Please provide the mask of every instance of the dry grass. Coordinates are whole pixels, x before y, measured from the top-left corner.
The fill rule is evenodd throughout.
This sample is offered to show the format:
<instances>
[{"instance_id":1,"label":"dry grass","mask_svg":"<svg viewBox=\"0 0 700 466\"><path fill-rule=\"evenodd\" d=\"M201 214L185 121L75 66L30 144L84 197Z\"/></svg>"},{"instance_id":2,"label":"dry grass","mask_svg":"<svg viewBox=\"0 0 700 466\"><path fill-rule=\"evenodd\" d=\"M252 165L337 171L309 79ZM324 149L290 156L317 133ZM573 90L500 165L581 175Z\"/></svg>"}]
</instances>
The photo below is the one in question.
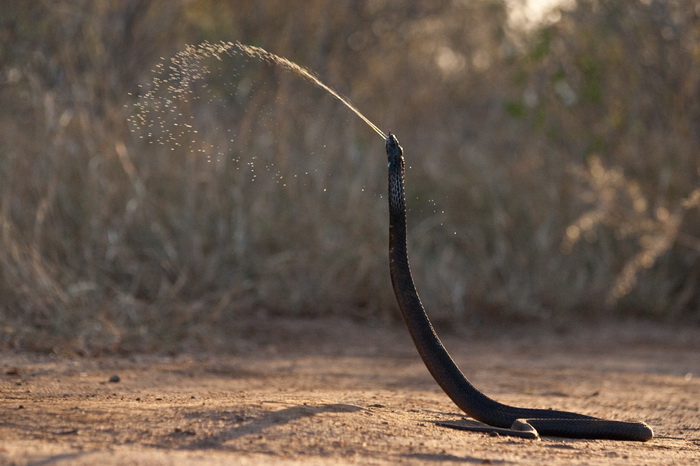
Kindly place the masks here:
<instances>
[{"instance_id":1,"label":"dry grass","mask_svg":"<svg viewBox=\"0 0 700 466\"><path fill-rule=\"evenodd\" d=\"M70 348L81 352L202 347L225 336L241 314L346 315L361 319L390 318L395 315L386 266L385 169L383 147L376 134L332 98L297 77L268 65L234 59L219 62L181 111L200 128L195 143L175 140L162 145L127 123L159 60L202 40L237 40L258 45L312 69L386 131L395 130L407 152L412 264L424 300L436 318L456 324L517 318L562 321L632 315L697 323L700 318L700 218L698 214L700 98L699 2L582 1L556 23L524 35L507 27L507 10L497 1L390 5L314 1L302 10L283 2L144 2L135 0L122 2L33 2L12 4L0 25L3 34L0 127L0 330L3 346L42 349Z\"/></svg>"}]
</instances>

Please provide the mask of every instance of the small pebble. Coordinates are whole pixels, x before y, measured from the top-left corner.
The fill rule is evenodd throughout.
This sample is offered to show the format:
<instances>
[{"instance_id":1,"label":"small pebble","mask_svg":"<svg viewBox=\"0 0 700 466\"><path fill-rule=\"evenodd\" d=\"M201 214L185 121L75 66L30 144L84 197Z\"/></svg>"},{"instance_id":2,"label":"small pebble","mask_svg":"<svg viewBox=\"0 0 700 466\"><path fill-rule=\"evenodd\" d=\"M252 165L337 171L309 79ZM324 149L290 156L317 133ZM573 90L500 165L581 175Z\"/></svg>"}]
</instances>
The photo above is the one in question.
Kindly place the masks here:
<instances>
[{"instance_id":1,"label":"small pebble","mask_svg":"<svg viewBox=\"0 0 700 466\"><path fill-rule=\"evenodd\" d=\"M120 378L118 375L113 375L109 378L109 382L112 383L116 383L120 382L121 379Z\"/></svg>"}]
</instances>

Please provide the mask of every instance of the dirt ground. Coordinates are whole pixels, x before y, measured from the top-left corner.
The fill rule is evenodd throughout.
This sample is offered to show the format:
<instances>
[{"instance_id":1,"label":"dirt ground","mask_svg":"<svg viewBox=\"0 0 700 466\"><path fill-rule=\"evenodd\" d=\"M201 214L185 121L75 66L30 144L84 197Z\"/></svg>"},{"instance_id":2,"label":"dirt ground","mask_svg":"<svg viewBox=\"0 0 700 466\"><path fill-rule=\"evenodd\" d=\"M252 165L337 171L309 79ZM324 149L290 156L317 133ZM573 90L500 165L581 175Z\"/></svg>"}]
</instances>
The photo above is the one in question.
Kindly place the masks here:
<instances>
[{"instance_id":1,"label":"dirt ground","mask_svg":"<svg viewBox=\"0 0 700 466\"><path fill-rule=\"evenodd\" d=\"M656 437L648 443L547 438L537 441L452 430L436 426L435 421L461 418L460 413L429 376L402 326L365 326L342 320L277 320L273 322L253 321L240 324L247 338L233 337L229 351L216 354L183 354L172 356L132 355L121 357L81 358L31 354L1 353L0 464L92 465L97 464L482 464L700 464L700 329L626 324L545 330L534 328L491 329L445 336L443 341L472 382L497 400L524 406L573 410L601 417L645 421L654 428Z\"/></svg>"}]
</instances>

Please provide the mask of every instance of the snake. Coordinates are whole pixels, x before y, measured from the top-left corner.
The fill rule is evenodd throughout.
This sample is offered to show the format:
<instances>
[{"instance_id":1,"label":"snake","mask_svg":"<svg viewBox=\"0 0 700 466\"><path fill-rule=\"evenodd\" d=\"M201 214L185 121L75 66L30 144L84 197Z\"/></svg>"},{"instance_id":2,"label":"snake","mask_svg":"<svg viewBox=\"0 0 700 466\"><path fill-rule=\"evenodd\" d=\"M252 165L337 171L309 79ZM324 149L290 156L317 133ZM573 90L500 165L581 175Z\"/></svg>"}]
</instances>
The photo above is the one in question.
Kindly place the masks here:
<instances>
[{"instance_id":1,"label":"snake","mask_svg":"<svg viewBox=\"0 0 700 466\"><path fill-rule=\"evenodd\" d=\"M571 412L550 409L522 408L501 403L489 397L476 388L463 374L441 342L420 300L410 269L407 248L406 200L404 184L405 166L403 149L395 135L390 132L385 141L388 164L388 197L390 222L389 235L389 265L392 284L399 308L417 351L431 375L449 398L466 414L481 423L476 426L464 421L440 421L438 425L457 429L487 432L493 435L508 435L536 439L541 435L582 439L606 439L610 440L647 441L653 437L653 431L647 423L607 420Z\"/></svg>"}]
</instances>

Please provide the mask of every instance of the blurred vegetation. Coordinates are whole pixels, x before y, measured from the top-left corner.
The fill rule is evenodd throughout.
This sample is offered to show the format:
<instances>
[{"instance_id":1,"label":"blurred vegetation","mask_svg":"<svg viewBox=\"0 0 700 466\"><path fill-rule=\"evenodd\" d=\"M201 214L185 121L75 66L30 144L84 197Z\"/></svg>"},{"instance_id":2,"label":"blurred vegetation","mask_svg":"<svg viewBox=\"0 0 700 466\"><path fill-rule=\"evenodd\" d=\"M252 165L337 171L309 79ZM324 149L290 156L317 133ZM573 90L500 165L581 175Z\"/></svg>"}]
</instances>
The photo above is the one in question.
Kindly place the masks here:
<instances>
[{"instance_id":1,"label":"blurred vegetation","mask_svg":"<svg viewBox=\"0 0 700 466\"><path fill-rule=\"evenodd\" d=\"M0 335L2 347L41 350L68 349L85 353L132 350L183 350L221 345L237 335L237 321L244 316L344 315L359 319L393 319L397 315L388 277L384 151L379 137L338 103L299 78L260 64L223 63L210 77L210 92L219 99L191 110L209 130L200 136L224 156L147 143L127 122L158 61L200 41L236 40L259 46L310 68L386 131L395 131L406 151L411 260L422 297L434 319L459 326L507 320L554 321L638 317L699 325L700 313L700 1L582 0L530 29L512 25L505 1L306 1L303 9L288 1L47 1L5 2L0 20ZM257 90L235 100L224 93L226 86L247 84ZM238 136L228 140L219 128L232 128Z\"/></svg>"}]
</instances>

